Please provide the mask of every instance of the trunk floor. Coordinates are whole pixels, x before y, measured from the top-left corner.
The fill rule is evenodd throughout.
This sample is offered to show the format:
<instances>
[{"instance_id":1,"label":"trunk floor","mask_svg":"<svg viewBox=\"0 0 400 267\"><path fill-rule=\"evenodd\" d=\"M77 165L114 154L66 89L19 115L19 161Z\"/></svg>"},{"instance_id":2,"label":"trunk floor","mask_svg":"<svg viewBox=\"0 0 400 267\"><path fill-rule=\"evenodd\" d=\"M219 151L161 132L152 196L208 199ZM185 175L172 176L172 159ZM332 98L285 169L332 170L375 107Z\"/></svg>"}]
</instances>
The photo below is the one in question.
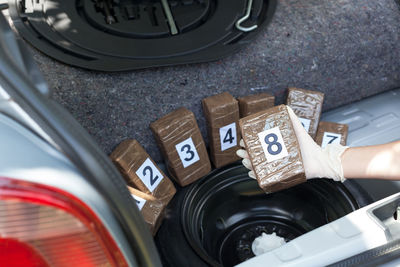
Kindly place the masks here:
<instances>
[{"instance_id":1,"label":"trunk floor","mask_svg":"<svg viewBox=\"0 0 400 267\"><path fill-rule=\"evenodd\" d=\"M129 138L137 139L157 162L162 160L151 133L148 127L150 122L175 109L184 106L194 111L206 142L205 120L202 113L201 100L205 97L222 92L227 91L236 97L261 92L268 92L276 96L276 105L284 101L287 87L292 86L325 92L324 111L400 86L400 16L399 5L393 0L366 1L362 0L280 0L272 23L251 43L238 53L216 62L150 69L121 73L99 73L70 67L53 60L33 49L35 59L53 91L53 98L63 105L93 136L106 153L110 153L115 146L123 140Z\"/></svg>"}]
</instances>

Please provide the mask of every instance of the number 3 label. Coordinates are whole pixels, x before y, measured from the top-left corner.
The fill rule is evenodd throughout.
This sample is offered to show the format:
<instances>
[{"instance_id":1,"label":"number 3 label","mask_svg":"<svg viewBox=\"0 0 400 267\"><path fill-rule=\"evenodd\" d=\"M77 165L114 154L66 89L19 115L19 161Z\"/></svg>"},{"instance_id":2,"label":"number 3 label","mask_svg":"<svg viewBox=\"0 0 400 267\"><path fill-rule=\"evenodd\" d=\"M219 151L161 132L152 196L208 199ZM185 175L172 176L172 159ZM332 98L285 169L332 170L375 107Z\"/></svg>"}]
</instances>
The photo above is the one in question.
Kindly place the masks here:
<instances>
[{"instance_id":1,"label":"number 3 label","mask_svg":"<svg viewBox=\"0 0 400 267\"><path fill-rule=\"evenodd\" d=\"M340 144L341 138L341 134L328 132L324 132L323 138L322 141L321 147L324 148L329 144Z\"/></svg>"},{"instance_id":2,"label":"number 3 label","mask_svg":"<svg viewBox=\"0 0 400 267\"><path fill-rule=\"evenodd\" d=\"M182 163L184 168L185 168L200 160L200 159L195 146L191 137L189 137L189 138L180 143L175 146Z\"/></svg>"},{"instance_id":3,"label":"number 3 label","mask_svg":"<svg viewBox=\"0 0 400 267\"><path fill-rule=\"evenodd\" d=\"M219 129L220 139L221 147L221 151L227 150L228 149L237 145L236 125L235 121L234 123L227 125Z\"/></svg>"},{"instance_id":4,"label":"number 3 label","mask_svg":"<svg viewBox=\"0 0 400 267\"><path fill-rule=\"evenodd\" d=\"M148 157L145 161L136 172L136 174L150 191L151 192L155 191L154 190L158 185L164 177L163 176L158 169Z\"/></svg>"},{"instance_id":5,"label":"number 3 label","mask_svg":"<svg viewBox=\"0 0 400 267\"><path fill-rule=\"evenodd\" d=\"M276 128L269 129L262 132L258 133L259 140L262 146L265 155L268 163L285 157L288 156L288 153L281 134L279 127L274 127Z\"/></svg>"}]
</instances>

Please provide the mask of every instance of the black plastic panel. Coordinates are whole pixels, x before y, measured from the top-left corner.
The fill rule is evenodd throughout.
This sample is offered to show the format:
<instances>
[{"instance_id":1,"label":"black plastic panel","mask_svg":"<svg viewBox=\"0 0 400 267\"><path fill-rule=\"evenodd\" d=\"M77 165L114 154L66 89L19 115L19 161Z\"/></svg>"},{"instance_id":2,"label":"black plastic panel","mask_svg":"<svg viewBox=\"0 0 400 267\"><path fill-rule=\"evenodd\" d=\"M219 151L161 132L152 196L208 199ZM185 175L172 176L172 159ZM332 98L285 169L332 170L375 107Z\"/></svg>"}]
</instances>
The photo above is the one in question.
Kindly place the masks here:
<instances>
[{"instance_id":1,"label":"black plastic panel","mask_svg":"<svg viewBox=\"0 0 400 267\"><path fill-rule=\"evenodd\" d=\"M234 52L246 44L260 29L270 21L275 10L277 0L254 0L249 18L241 26L248 27L254 25L258 26L255 30L247 32L238 29L235 24L240 18L244 16L248 6L248 0L174 0L164 1L168 4L172 19L168 15L162 4L163 0L158 1L146 0L139 1L127 0L77 0L73 1L53 0L40 0L36 1L22 0L10 0L10 14L19 33L34 46L46 54L65 63L85 68L104 71L119 71L159 66L210 61L218 59Z\"/></svg>"}]
</instances>

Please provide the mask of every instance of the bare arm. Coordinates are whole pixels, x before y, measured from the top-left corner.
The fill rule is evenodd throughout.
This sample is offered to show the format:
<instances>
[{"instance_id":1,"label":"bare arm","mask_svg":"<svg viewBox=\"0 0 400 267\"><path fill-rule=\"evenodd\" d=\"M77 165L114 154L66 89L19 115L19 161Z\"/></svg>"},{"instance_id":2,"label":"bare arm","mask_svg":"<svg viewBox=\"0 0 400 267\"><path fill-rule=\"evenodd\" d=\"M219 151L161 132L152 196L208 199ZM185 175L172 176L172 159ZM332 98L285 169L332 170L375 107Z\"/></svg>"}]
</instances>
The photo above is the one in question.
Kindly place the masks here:
<instances>
[{"instance_id":1,"label":"bare arm","mask_svg":"<svg viewBox=\"0 0 400 267\"><path fill-rule=\"evenodd\" d=\"M330 144L322 150L315 142L305 130L301 123L289 106L288 110L301 152L304 167L307 179L320 178L329 178L338 181L343 181L347 178L371 178L393 180L400 180L400 141L380 145L359 147L353 147L347 148L338 144ZM255 178L255 177L249 157L246 151L242 149L237 152L238 156L242 157L244 166L250 170L249 176ZM242 142L241 146L245 147Z\"/></svg>"},{"instance_id":2,"label":"bare arm","mask_svg":"<svg viewBox=\"0 0 400 267\"><path fill-rule=\"evenodd\" d=\"M342 161L343 173L345 178L376 178L394 180L400 180L400 141L396 141L391 143L373 146L357 147L347 149L342 156Z\"/></svg>"}]
</instances>

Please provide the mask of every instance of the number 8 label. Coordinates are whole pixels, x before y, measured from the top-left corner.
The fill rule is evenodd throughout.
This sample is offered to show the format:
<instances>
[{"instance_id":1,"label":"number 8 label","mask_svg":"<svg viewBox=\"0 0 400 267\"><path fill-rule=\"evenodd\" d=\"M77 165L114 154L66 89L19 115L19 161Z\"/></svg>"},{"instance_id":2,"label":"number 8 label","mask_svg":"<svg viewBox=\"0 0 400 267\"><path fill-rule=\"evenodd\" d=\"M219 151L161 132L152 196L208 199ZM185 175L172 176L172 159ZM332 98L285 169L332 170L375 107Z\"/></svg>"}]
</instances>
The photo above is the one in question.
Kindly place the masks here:
<instances>
[{"instance_id":1,"label":"number 8 label","mask_svg":"<svg viewBox=\"0 0 400 267\"><path fill-rule=\"evenodd\" d=\"M268 163L285 157L288 156L288 153L284 142L280 131L279 127L275 127L264 131L259 133L258 134L259 140L262 146L265 155Z\"/></svg>"},{"instance_id":2,"label":"number 8 label","mask_svg":"<svg viewBox=\"0 0 400 267\"><path fill-rule=\"evenodd\" d=\"M136 175L141 179L144 184L152 193L154 190L158 185L164 177L163 176L158 169L148 157L144 162L139 168L136 172Z\"/></svg>"}]
</instances>

